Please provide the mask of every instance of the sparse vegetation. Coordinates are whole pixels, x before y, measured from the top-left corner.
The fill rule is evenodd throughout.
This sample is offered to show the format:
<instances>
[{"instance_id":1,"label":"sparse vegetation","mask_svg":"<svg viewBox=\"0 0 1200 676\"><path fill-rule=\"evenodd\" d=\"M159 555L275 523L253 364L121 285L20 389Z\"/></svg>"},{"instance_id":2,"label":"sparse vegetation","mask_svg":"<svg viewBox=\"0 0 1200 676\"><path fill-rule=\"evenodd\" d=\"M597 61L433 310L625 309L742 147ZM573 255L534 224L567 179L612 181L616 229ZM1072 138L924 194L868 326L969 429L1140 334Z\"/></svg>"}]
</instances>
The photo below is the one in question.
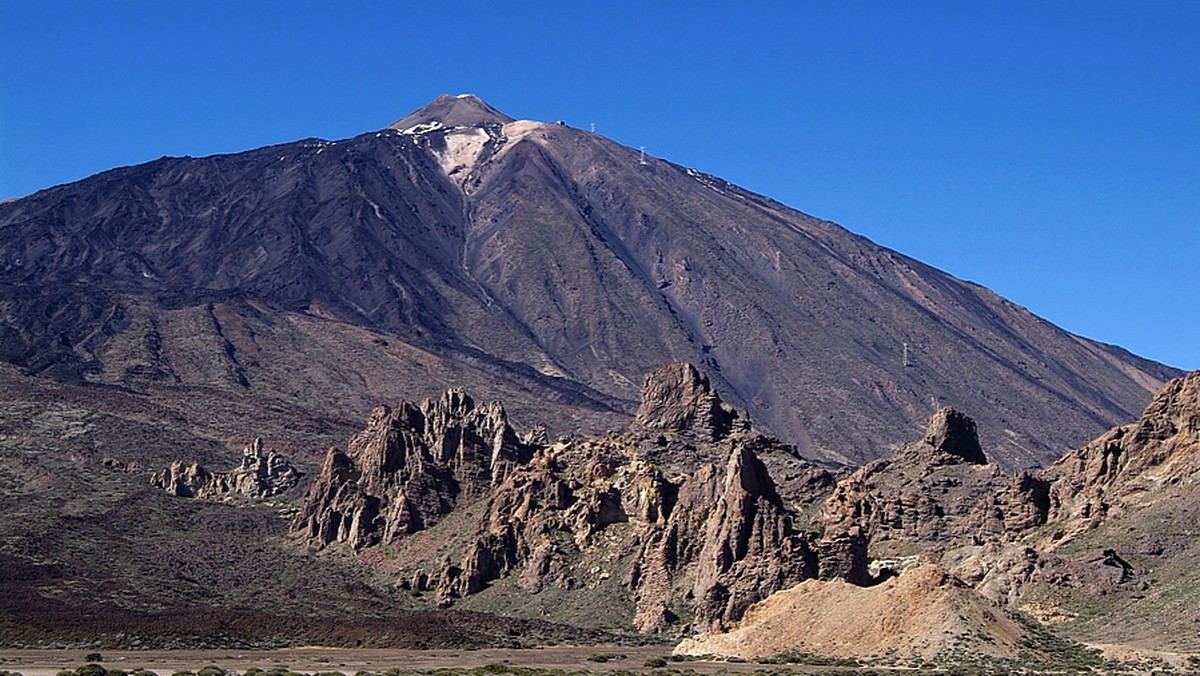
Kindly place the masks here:
<instances>
[{"instance_id":1,"label":"sparse vegetation","mask_svg":"<svg viewBox=\"0 0 1200 676\"><path fill-rule=\"evenodd\" d=\"M604 663L614 660L623 660L627 658L626 654L612 653L594 653L589 655L586 659L591 662Z\"/></svg>"},{"instance_id":2,"label":"sparse vegetation","mask_svg":"<svg viewBox=\"0 0 1200 676\"><path fill-rule=\"evenodd\" d=\"M802 651L787 651L768 658L762 658L755 661L762 664L800 664L814 666L829 666L856 667L860 666L859 660L852 658L826 656L818 655Z\"/></svg>"}]
</instances>

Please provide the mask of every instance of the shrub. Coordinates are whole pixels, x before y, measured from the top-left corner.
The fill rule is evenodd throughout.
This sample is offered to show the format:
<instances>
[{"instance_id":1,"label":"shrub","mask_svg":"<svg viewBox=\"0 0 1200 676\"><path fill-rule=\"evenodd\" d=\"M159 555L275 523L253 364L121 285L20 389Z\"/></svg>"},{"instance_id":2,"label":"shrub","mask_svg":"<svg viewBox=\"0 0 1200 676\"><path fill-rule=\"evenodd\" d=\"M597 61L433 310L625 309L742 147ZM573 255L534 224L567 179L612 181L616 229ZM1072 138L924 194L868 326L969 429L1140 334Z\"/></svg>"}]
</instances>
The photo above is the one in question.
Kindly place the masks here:
<instances>
[{"instance_id":1,"label":"shrub","mask_svg":"<svg viewBox=\"0 0 1200 676\"><path fill-rule=\"evenodd\" d=\"M76 676L106 676L107 670L101 665L93 663L89 663L79 668L74 672Z\"/></svg>"},{"instance_id":2,"label":"shrub","mask_svg":"<svg viewBox=\"0 0 1200 676\"><path fill-rule=\"evenodd\" d=\"M98 652L93 652L87 654L84 659L88 662L101 662L103 659L102 654Z\"/></svg>"},{"instance_id":3,"label":"shrub","mask_svg":"<svg viewBox=\"0 0 1200 676\"><path fill-rule=\"evenodd\" d=\"M644 663L644 667L655 668L659 668L666 667L668 663L665 658L656 656L646 659Z\"/></svg>"},{"instance_id":4,"label":"shrub","mask_svg":"<svg viewBox=\"0 0 1200 676\"><path fill-rule=\"evenodd\" d=\"M197 672L197 676L226 676L226 670L212 664L201 669Z\"/></svg>"}]
</instances>

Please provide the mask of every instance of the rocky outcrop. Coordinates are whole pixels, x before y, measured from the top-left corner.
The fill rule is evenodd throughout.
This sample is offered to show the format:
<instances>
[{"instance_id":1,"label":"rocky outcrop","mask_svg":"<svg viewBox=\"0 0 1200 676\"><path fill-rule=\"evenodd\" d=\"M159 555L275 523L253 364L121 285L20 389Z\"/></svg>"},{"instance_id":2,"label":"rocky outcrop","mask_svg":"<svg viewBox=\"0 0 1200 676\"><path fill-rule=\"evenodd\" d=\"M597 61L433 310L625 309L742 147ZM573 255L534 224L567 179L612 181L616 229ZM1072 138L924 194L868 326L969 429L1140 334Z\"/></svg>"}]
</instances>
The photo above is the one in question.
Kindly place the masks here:
<instances>
[{"instance_id":1,"label":"rocky outcrop","mask_svg":"<svg viewBox=\"0 0 1200 676\"><path fill-rule=\"evenodd\" d=\"M1155 397L1137 422L1114 428L1082 448L1067 454L1040 475L1049 483L1049 520L1066 522L1058 535L1059 540L1068 539L1101 523L1114 511L1119 511L1145 492L1184 481L1200 472L1200 370L1168 383Z\"/></svg>"},{"instance_id":2,"label":"rocky outcrop","mask_svg":"<svg viewBox=\"0 0 1200 676\"><path fill-rule=\"evenodd\" d=\"M396 541L419 530L434 529L441 545L435 555L417 547L401 562L400 585L417 592L432 591L439 605L447 606L485 591L494 581L512 576L518 589L533 595L552 589L587 595L607 588L606 598L629 598L628 617L640 631L663 631L684 623L703 629L723 627L737 621L751 604L800 581L820 575L863 581L866 562L866 548L844 538L819 551L815 535L796 528L794 512L779 494L760 453L791 457L799 476L815 476L787 445L748 430L743 417L719 399L705 376L689 364L671 364L646 375L638 418L629 432L592 440L565 438L554 443L531 443L539 434L518 441L497 405L476 409L462 392L449 392L441 401L376 410L367 429L351 441L346 452L331 451L294 526L296 532L322 545L342 541L355 548ZM471 533L437 531L437 524L452 511L472 504L480 511Z\"/></svg>"},{"instance_id":3,"label":"rocky outcrop","mask_svg":"<svg viewBox=\"0 0 1200 676\"><path fill-rule=\"evenodd\" d=\"M572 563L592 558L604 546L630 553L621 582L634 597L633 622L641 631L663 631L679 621L681 613L693 616L692 626L706 628L735 622L749 605L778 590L819 573L811 534L797 532L762 463L749 449L733 443L725 465L707 464L691 475L670 479L640 457L635 447L613 440L556 445L539 453L530 464L511 473L496 490L464 556L457 564L446 561L431 583L443 605L481 590L491 581L520 570L519 587L532 594L548 587L579 588L594 574ZM615 535L606 527L617 523L628 526Z\"/></svg>"},{"instance_id":4,"label":"rocky outcrop","mask_svg":"<svg viewBox=\"0 0 1200 676\"><path fill-rule=\"evenodd\" d=\"M641 401L632 426L635 431L687 432L704 441L717 441L736 431L745 431L750 425L733 407L723 402L712 389L707 376L689 363L677 362L664 365L645 375L641 393Z\"/></svg>"},{"instance_id":5,"label":"rocky outcrop","mask_svg":"<svg viewBox=\"0 0 1200 676\"><path fill-rule=\"evenodd\" d=\"M150 478L152 484L177 496L203 498L217 498L233 495L259 499L281 494L297 486L303 475L288 459L274 450L264 450L262 438L256 438L250 445L244 448L241 465L227 472L212 472L196 463L177 461Z\"/></svg>"},{"instance_id":6,"label":"rocky outcrop","mask_svg":"<svg viewBox=\"0 0 1200 676\"><path fill-rule=\"evenodd\" d=\"M980 445L974 420L963 413L951 408L944 408L935 413L929 421L926 435L923 440L924 446L934 449L937 453L934 462L948 463L955 459L972 464L982 465L988 462ZM911 445L907 447L920 453L923 449L919 446Z\"/></svg>"},{"instance_id":7,"label":"rocky outcrop","mask_svg":"<svg viewBox=\"0 0 1200 676\"><path fill-rule=\"evenodd\" d=\"M346 541L355 549L396 539L434 525L460 503L471 503L487 495L513 468L527 462L533 449L520 441L508 422L502 406L496 402L478 406L461 390L449 390L438 400L429 399L418 405L403 401L394 408L376 407L365 430L351 439L346 450L330 449L304 507L292 523L293 530L323 545Z\"/></svg>"},{"instance_id":8,"label":"rocky outcrop","mask_svg":"<svg viewBox=\"0 0 1200 676\"><path fill-rule=\"evenodd\" d=\"M987 463L970 417L952 409L943 409L932 416L922 441L903 445L892 459L872 462L840 481L823 506L816 520L825 527L825 539L858 538L876 551L909 552L915 544L928 560L939 561L949 552L962 561L973 557L974 567L967 574L981 580L990 572L979 573L979 547L988 542L999 546L1015 542L1046 522L1050 503L1050 481L1025 471L1006 478L996 466ZM852 580L855 576L841 571L835 576ZM1004 557L1004 561L1016 561L1021 555ZM986 561L1001 561L999 557L989 554ZM945 564L957 574L954 563Z\"/></svg>"},{"instance_id":9,"label":"rocky outcrop","mask_svg":"<svg viewBox=\"0 0 1200 676\"><path fill-rule=\"evenodd\" d=\"M817 575L819 566L811 535L797 533L763 463L750 450L735 444L725 466L706 465L679 485L676 508L663 527L650 533L628 578L637 606L634 624L642 631L659 631L676 619L672 610L675 600L671 592L681 581L692 580L686 595L692 599L693 629L721 628L740 619L748 606L776 591Z\"/></svg>"}]
</instances>

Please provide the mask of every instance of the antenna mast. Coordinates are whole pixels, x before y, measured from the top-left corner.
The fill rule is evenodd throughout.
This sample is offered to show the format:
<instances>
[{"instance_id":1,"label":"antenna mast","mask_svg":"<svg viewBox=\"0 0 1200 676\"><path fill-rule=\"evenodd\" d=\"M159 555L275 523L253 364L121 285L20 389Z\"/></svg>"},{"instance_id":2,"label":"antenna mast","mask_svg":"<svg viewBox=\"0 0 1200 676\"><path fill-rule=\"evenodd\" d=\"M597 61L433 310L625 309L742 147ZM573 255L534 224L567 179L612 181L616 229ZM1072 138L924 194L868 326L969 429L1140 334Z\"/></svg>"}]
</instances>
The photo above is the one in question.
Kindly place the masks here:
<instances>
[{"instance_id":1,"label":"antenna mast","mask_svg":"<svg viewBox=\"0 0 1200 676\"><path fill-rule=\"evenodd\" d=\"M641 149L641 153L640 157L639 164L644 166L648 164L647 163L645 159L645 155L644 146L642 146Z\"/></svg>"}]
</instances>

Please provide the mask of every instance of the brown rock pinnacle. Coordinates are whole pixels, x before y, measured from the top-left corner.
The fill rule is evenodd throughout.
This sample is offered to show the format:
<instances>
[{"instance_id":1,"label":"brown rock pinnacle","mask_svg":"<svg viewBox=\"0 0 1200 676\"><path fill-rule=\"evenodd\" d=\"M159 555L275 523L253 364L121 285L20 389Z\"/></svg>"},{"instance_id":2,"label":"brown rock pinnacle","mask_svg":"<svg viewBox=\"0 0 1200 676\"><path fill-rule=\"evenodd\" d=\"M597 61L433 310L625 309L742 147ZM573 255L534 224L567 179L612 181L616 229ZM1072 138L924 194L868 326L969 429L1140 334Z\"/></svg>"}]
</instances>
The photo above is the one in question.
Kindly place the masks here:
<instances>
[{"instance_id":1,"label":"brown rock pinnacle","mask_svg":"<svg viewBox=\"0 0 1200 676\"><path fill-rule=\"evenodd\" d=\"M635 431L669 431L693 434L702 440L717 441L727 436L737 427L746 427L735 409L724 403L712 389L707 376L690 363L678 362L664 365L645 375L641 393L641 402L632 426Z\"/></svg>"}]
</instances>

